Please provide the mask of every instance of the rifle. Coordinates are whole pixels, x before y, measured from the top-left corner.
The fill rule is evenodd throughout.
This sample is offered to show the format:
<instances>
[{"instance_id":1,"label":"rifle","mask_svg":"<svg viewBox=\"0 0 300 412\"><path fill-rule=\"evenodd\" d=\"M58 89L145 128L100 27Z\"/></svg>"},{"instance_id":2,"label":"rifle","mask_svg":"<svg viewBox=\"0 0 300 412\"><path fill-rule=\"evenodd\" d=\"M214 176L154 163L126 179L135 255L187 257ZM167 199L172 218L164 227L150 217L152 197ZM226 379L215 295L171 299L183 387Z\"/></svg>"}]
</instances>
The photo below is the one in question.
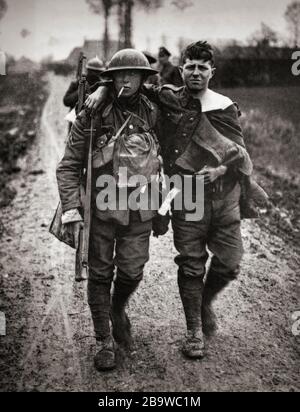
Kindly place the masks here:
<instances>
[{"instance_id":1,"label":"rifle","mask_svg":"<svg viewBox=\"0 0 300 412\"><path fill-rule=\"evenodd\" d=\"M86 90L86 86L87 78L86 80L87 75L86 70L86 60L87 62L86 56L82 53L81 53L78 66L78 70L77 73L79 82L78 91L78 100L77 113L78 113L82 110L85 100Z\"/></svg>"},{"instance_id":2,"label":"rifle","mask_svg":"<svg viewBox=\"0 0 300 412\"><path fill-rule=\"evenodd\" d=\"M91 196L92 164L92 153L93 143L94 121L93 117L91 117L90 139L89 146L88 159L86 173L86 186L83 204L84 204L84 218L83 229L80 230L78 245L78 249L76 251L75 276L75 280L78 281L86 280L88 273L88 263L89 241L90 232L91 216Z\"/></svg>"},{"instance_id":3,"label":"rifle","mask_svg":"<svg viewBox=\"0 0 300 412\"><path fill-rule=\"evenodd\" d=\"M81 50L79 57L77 66L76 75L76 80L79 81L81 76L82 68L82 59L83 55L84 55L82 51Z\"/></svg>"},{"instance_id":4,"label":"rifle","mask_svg":"<svg viewBox=\"0 0 300 412\"><path fill-rule=\"evenodd\" d=\"M76 251L75 268L75 280L79 282L87 279L88 263L88 258L89 236L90 226L91 184L91 170L92 162L91 160L92 156L93 122L92 120L88 159L87 172L87 178L85 195L81 196L84 204L84 222L83 229L80 230L78 242L78 247ZM78 93L77 114L81 111L84 105L86 92L86 56L81 52L78 65L77 73L77 77L79 81ZM82 186L81 189L83 191Z\"/></svg>"}]
</instances>

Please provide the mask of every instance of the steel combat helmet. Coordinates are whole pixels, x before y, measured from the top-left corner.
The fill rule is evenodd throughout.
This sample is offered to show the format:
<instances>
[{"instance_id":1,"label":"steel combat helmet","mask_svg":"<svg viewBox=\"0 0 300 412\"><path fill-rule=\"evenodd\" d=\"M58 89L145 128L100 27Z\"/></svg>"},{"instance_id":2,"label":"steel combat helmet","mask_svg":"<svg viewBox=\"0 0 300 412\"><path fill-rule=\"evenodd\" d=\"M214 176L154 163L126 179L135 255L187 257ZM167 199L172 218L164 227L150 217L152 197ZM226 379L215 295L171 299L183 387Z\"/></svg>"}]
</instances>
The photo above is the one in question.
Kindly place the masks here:
<instances>
[{"instance_id":1,"label":"steel combat helmet","mask_svg":"<svg viewBox=\"0 0 300 412\"><path fill-rule=\"evenodd\" d=\"M126 70L139 70L145 72L145 74L150 75L158 72L154 69L152 69L145 55L141 52L137 50L128 48L129 49L123 49L119 51L113 56L108 65L108 69L103 72L104 75L109 75L117 71Z\"/></svg>"},{"instance_id":2,"label":"steel combat helmet","mask_svg":"<svg viewBox=\"0 0 300 412\"><path fill-rule=\"evenodd\" d=\"M105 70L105 67L102 60L100 60L96 55L96 57L89 59L86 66L86 69L102 72Z\"/></svg>"}]
</instances>

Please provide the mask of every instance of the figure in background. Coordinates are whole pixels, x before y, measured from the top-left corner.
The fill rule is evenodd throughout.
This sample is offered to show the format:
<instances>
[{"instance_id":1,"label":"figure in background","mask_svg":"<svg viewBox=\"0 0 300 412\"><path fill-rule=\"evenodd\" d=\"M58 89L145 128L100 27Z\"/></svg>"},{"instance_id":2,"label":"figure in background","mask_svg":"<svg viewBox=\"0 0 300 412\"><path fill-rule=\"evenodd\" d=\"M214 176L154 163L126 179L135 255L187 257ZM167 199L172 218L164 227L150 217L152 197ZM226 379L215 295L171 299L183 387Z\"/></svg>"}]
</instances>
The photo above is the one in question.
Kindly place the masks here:
<instances>
[{"instance_id":1,"label":"figure in background","mask_svg":"<svg viewBox=\"0 0 300 412\"><path fill-rule=\"evenodd\" d=\"M97 57L88 60L86 67L87 71L86 82L86 94L88 95L97 89L99 81L100 81L102 73L105 69L104 63ZM78 94L79 82L79 78L70 83L69 87L64 95L63 102L65 106L70 108L70 111L75 110L74 116L77 112L76 107L79 95ZM72 121L69 121L69 132L72 125Z\"/></svg>"},{"instance_id":2,"label":"figure in background","mask_svg":"<svg viewBox=\"0 0 300 412\"><path fill-rule=\"evenodd\" d=\"M159 72L160 80L160 85L168 84L172 84L176 86L182 86L183 84L182 76L178 67L173 65L170 61L170 59L171 53L164 47L160 47L158 55L159 62L160 68Z\"/></svg>"},{"instance_id":3,"label":"figure in background","mask_svg":"<svg viewBox=\"0 0 300 412\"><path fill-rule=\"evenodd\" d=\"M157 61L157 59L150 53L146 51L143 51L143 53L146 57L149 63L153 69L156 69ZM145 83L146 84L152 84L158 86L159 84L159 78L158 74L154 74L150 76L149 76Z\"/></svg>"}]
</instances>

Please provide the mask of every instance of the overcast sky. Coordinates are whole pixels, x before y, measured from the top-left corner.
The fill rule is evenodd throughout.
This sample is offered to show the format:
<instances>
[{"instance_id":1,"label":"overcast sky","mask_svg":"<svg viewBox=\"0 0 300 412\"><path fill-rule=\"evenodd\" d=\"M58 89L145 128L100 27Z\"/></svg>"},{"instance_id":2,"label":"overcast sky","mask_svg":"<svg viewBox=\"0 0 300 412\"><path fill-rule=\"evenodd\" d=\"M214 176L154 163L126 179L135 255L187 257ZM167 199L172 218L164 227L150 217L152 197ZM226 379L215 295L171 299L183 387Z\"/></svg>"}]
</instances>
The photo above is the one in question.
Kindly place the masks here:
<instances>
[{"instance_id":1,"label":"overcast sky","mask_svg":"<svg viewBox=\"0 0 300 412\"><path fill-rule=\"evenodd\" d=\"M161 43L164 34L167 45L172 52L176 52L178 40L180 36L190 39L236 39L244 42L260 25L262 20L283 35L287 35L286 25L283 15L289 0L194 0L194 5L184 11L178 11L170 4L172 0L165 0L165 6L155 12L149 13L139 10L135 11L133 40L136 47L140 49L149 48L154 53ZM91 39L99 39L103 32L103 18L90 12L85 0L6 0L8 4L8 10L0 24L0 48L4 51L19 57L23 55L36 59L52 54L56 58L66 58L73 47L82 45L84 38ZM111 37L117 39L118 28L114 17L111 17ZM20 35L23 29L23 37Z\"/></svg>"}]
</instances>

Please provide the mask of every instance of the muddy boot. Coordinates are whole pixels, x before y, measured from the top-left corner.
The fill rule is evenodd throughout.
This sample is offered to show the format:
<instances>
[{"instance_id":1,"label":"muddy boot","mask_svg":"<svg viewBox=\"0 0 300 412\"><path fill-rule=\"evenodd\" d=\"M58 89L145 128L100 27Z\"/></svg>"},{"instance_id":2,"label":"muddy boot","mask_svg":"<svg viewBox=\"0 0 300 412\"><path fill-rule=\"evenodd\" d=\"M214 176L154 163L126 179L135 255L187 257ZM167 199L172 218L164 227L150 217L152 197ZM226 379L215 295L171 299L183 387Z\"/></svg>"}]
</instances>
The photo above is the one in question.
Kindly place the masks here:
<instances>
[{"instance_id":1,"label":"muddy boot","mask_svg":"<svg viewBox=\"0 0 300 412\"><path fill-rule=\"evenodd\" d=\"M179 290L186 318L187 330L186 339L182 347L182 353L187 357L193 359L200 359L204 357L204 345L202 329L201 314L201 309L203 286L202 279L194 278L189 278L183 275L179 274L178 279Z\"/></svg>"},{"instance_id":2,"label":"muddy boot","mask_svg":"<svg viewBox=\"0 0 300 412\"><path fill-rule=\"evenodd\" d=\"M110 294L111 284L101 284L90 278L88 280L88 301L92 316L96 339L96 354L94 358L94 363L97 370L102 371L113 369L115 366L115 351L110 329L110 298L111 298Z\"/></svg>"},{"instance_id":3,"label":"muddy boot","mask_svg":"<svg viewBox=\"0 0 300 412\"><path fill-rule=\"evenodd\" d=\"M97 340L96 343L96 354L94 358L94 362L95 368L99 371L105 371L114 369L116 367L115 354L115 350L113 338L109 335L109 336L101 340Z\"/></svg>"},{"instance_id":4,"label":"muddy boot","mask_svg":"<svg viewBox=\"0 0 300 412\"><path fill-rule=\"evenodd\" d=\"M112 324L113 328L113 335L116 342L130 348L132 344L131 330L131 326L130 321L125 311L126 304L128 303L130 297L136 289L140 281L123 282L118 276L114 284L114 290L112 298L111 317Z\"/></svg>"},{"instance_id":5,"label":"muddy boot","mask_svg":"<svg viewBox=\"0 0 300 412\"><path fill-rule=\"evenodd\" d=\"M217 273L211 270L209 270L205 284L203 293L202 306L202 324L203 332L208 338L214 335L217 329L216 315L212 307L212 303L219 293L228 285L230 281L222 277Z\"/></svg>"}]
</instances>

